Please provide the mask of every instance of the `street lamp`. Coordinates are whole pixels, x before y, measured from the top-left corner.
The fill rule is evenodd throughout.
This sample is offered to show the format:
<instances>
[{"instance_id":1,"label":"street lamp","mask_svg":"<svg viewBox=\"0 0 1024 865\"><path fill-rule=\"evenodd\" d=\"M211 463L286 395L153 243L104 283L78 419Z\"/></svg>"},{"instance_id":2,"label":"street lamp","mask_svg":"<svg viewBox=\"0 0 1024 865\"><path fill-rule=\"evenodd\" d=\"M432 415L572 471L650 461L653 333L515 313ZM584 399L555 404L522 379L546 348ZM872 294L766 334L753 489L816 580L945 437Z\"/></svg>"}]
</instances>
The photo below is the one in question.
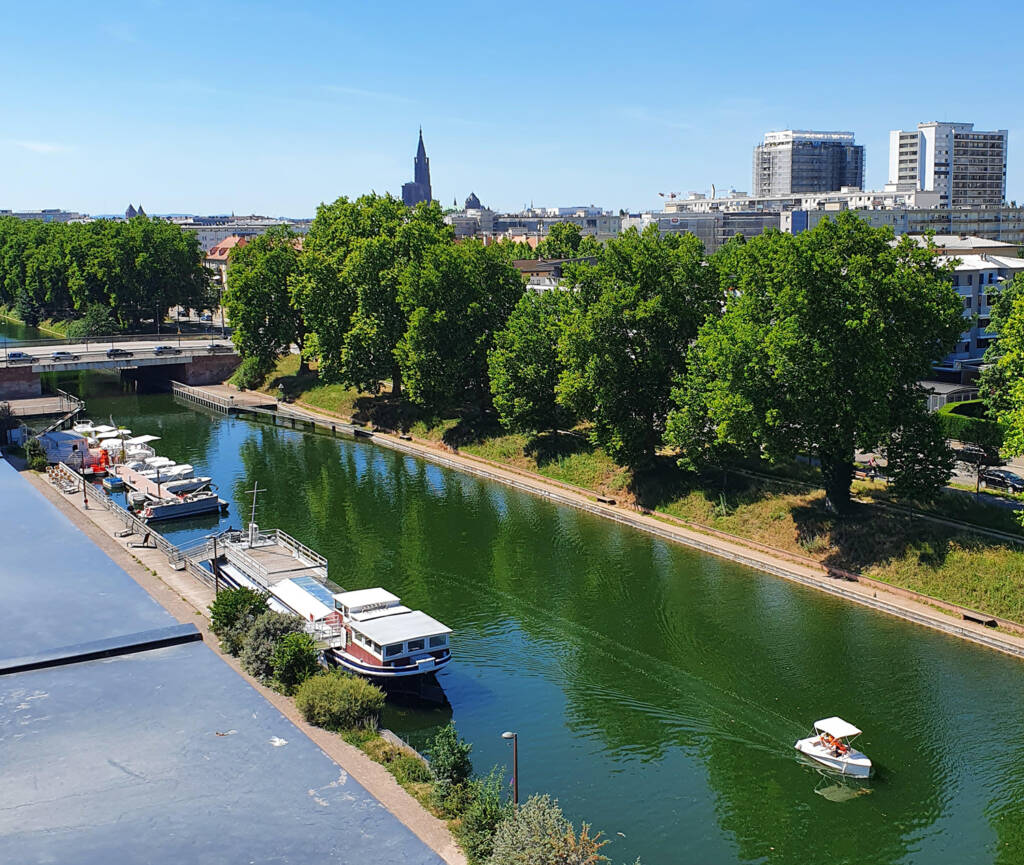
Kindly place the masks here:
<instances>
[{"instance_id":1,"label":"street lamp","mask_svg":"<svg viewBox=\"0 0 1024 865\"><path fill-rule=\"evenodd\" d=\"M511 732L507 731L502 733L502 739L511 740L513 751L513 775L512 779L513 793L513 805L517 808L519 799L518 792L518 736L516 732Z\"/></svg>"}]
</instances>

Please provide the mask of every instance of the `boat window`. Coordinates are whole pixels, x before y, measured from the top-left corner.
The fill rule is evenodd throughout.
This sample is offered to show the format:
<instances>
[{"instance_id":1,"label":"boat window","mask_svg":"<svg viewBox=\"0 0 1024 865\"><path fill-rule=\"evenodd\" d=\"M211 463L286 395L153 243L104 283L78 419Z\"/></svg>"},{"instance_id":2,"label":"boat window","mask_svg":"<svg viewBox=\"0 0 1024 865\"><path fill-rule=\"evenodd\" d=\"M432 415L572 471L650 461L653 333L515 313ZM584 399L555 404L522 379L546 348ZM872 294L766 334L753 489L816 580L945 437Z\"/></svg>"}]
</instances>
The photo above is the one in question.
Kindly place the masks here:
<instances>
[{"instance_id":1,"label":"boat window","mask_svg":"<svg viewBox=\"0 0 1024 865\"><path fill-rule=\"evenodd\" d=\"M418 639L407 642L409 652L420 650L424 648L424 639Z\"/></svg>"},{"instance_id":2,"label":"boat window","mask_svg":"<svg viewBox=\"0 0 1024 865\"><path fill-rule=\"evenodd\" d=\"M398 644L385 647L385 655L388 657L393 657L397 655L401 654L403 648L403 644Z\"/></svg>"},{"instance_id":3,"label":"boat window","mask_svg":"<svg viewBox=\"0 0 1024 865\"><path fill-rule=\"evenodd\" d=\"M370 645L373 650L377 653L381 653L381 646L378 644L372 641L370 641Z\"/></svg>"},{"instance_id":4,"label":"boat window","mask_svg":"<svg viewBox=\"0 0 1024 865\"><path fill-rule=\"evenodd\" d=\"M440 635L438 636L432 636L429 641L431 649L432 648L440 647L446 645L447 641L447 635Z\"/></svg>"}]
</instances>

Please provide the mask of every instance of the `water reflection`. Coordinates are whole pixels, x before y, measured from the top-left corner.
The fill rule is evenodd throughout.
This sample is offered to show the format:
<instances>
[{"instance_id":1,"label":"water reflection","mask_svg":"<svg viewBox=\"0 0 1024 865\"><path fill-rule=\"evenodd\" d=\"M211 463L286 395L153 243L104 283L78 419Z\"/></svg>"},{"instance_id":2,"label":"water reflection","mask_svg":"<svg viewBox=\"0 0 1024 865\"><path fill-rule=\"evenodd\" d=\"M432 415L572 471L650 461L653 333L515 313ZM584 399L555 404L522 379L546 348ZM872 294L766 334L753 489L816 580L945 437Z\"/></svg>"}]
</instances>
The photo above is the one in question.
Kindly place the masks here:
<instances>
[{"instance_id":1,"label":"water reflection","mask_svg":"<svg viewBox=\"0 0 1024 865\"><path fill-rule=\"evenodd\" d=\"M554 792L575 819L586 818L616 839L609 852L618 863L642 856L646 865L681 862L1012 862L1024 860L1024 748L1005 739L1024 711L1024 668L1019 662L529 496L361 442L343 441L201 414L163 397L90 398L89 412L162 437L160 452L212 475L233 507L229 522L247 519L254 482L268 489L259 499L258 522L288 531L329 558L331 578L347 589L383 585L455 628L455 662L439 676L451 707L389 706L387 723L419 747L449 715L472 743L478 769L509 759L498 734L509 727L520 732L522 793ZM798 761L791 745L817 719L836 713L865 729L861 744L881 770L868 795L853 795L836 808L844 793ZM167 524L173 539L208 530Z\"/></svg>"}]
</instances>

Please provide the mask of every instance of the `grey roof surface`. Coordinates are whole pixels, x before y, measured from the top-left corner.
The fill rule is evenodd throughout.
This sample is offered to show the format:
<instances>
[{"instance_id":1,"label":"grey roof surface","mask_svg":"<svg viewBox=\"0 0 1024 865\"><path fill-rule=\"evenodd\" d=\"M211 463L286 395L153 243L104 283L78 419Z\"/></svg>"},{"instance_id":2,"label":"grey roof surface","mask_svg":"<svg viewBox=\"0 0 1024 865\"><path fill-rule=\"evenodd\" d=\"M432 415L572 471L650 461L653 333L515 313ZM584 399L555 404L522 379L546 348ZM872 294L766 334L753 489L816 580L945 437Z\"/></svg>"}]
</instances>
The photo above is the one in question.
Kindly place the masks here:
<instances>
[{"instance_id":1,"label":"grey roof surface","mask_svg":"<svg viewBox=\"0 0 1024 865\"><path fill-rule=\"evenodd\" d=\"M305 863L320 862L441 865L437 856L206 645L190 642L105 658L0 675L0 862L137 863ZM36 653L42 656L75 640L102 640L132 634L138 639L177 623L138 586L0 459L0 542L10 555L0 556L0 658ZM66 628L57 625L68 617L86 621Z\"/></svg>"}]
</instances>

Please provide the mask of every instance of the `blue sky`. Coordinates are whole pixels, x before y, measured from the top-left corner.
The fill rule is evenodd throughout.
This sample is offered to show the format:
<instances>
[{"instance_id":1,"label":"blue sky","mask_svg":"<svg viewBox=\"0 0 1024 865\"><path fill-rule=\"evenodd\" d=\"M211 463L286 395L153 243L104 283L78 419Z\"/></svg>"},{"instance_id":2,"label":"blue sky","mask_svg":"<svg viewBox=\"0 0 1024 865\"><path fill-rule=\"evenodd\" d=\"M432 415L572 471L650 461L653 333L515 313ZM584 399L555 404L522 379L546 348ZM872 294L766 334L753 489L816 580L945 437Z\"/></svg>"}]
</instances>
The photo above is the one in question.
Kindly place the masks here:
<instances>
[{"instance_id":1,"label":"blue sky","mask_svg":"<svg viewBox=\"0 0 1024 865\"><path fill-rule=\"evenodd\" d=\"M418 124L423 125L435 196L447 204L475 191L489 207L596 204L611 208L658 208L660 191L750 189L751 149L766 129L798 128L853 130L867 149L867 186L878 187L886 181L888 130L936 118L1010 130L1008 198L1024 201L1024 111L1013 47L999 35L1020 33L1024 9L1018 2L989 2L976 19L962 3L718 2L574 3L201 3L136 0L132 2L5 4L0 44L0 208L60 207L94 213L118 212L140 200L148 212L248 213L311 216L319 202L371 190L395 192L410 178Z\"/></svg>"}]
</instances>

